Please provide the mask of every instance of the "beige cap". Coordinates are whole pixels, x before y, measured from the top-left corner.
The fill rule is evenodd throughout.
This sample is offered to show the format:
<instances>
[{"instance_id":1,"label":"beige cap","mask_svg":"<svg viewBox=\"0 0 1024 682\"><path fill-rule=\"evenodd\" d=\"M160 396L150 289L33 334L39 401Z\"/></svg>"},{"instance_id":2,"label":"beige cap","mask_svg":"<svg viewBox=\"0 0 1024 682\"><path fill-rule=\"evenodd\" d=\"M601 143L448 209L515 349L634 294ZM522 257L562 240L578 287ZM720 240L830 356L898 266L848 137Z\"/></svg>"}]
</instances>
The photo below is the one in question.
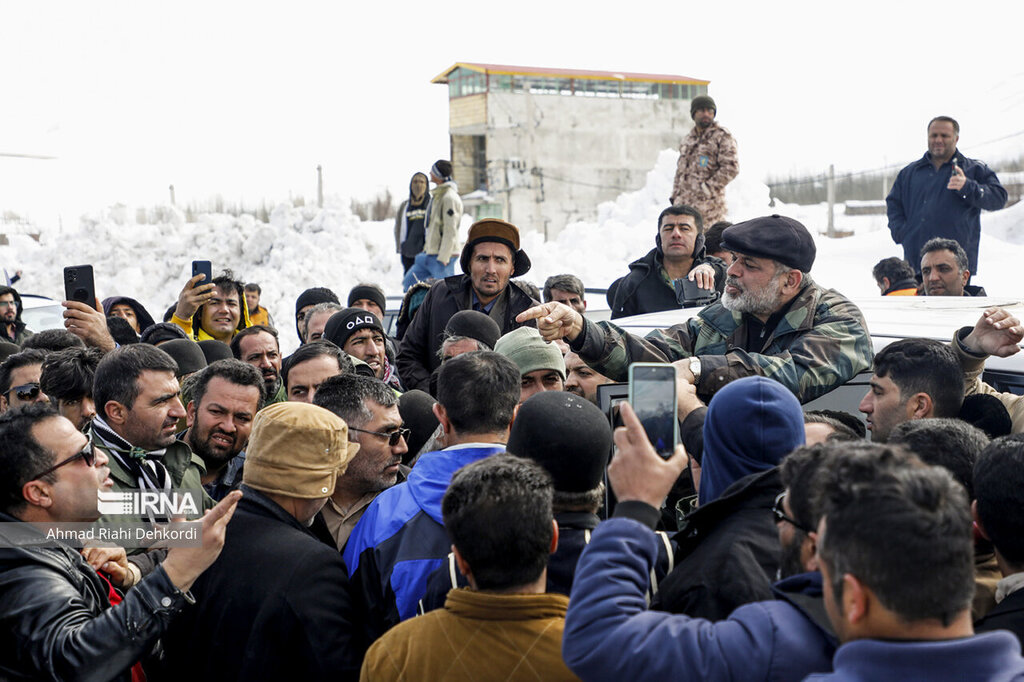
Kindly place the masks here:
<instances>
[{"instance_id":1,"label":"beige cap","mask_svg":"<svg viewBox=\"0 0 1024 682\"><path fill-rule=\"evenodd\" d=\"M348 442L348 429L344 420L325 409L311 404L294 402L272 404L259 412L254 419L247 450L242 482L256 490L302 499L312 499L328 497L333 493L337 477L345 471L348 463L359 449L359 444Z\"/></svg>"}]
</instances>

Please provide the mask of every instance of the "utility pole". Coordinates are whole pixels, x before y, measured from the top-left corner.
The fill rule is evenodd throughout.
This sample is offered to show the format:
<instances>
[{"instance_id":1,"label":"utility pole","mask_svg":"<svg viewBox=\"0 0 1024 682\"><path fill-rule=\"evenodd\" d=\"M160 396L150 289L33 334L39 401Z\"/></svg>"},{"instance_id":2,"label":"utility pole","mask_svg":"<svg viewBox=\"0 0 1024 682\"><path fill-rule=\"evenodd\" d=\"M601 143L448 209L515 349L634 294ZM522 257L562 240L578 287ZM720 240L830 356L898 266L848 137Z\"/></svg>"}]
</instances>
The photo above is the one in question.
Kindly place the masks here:
<instances>
[{"instance_id":1,"label":"utility pole","mask_svg":"<svg viewBox=\"0 0 1024 682\"><path fill-rule=\"evenodd\" d=\"M319 208L323 208L323 182L322 167L319 163L316 168L317 172L317 203Z\"/></svg>"},{"instance_id":2,"label":"utility pole","mask_svg":"<svg viewBox=\"0 0 1024 682\"><path fill-rule=\"evenodd\" d=\"M170 203L173 207L176 205L175 193L175 189L172 183L169 187Z\"/></svg>"},{"instance_id":3,"label":"utility pole","mask_svg":"<svg viewBox=\"0 0 1024 682\"><path fill-rule=\"evenodd\" d=\"M835 181L834 164L830 164L828 169L827 186L827 201L828 205L827 220L827 236L831 238L835 238L834 216L835 194Z\"/></svg>"}]
</instances>

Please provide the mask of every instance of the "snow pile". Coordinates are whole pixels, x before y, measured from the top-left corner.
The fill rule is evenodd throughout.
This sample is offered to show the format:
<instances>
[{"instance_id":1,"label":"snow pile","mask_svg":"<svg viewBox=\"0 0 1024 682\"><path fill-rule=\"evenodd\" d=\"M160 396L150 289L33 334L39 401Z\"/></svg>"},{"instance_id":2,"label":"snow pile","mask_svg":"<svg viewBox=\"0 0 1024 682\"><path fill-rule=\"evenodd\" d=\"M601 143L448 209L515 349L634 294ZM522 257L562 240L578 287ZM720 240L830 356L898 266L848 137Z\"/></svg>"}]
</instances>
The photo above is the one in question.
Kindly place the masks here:
<instances>
[{"instance_id":1,"label":"snow pile","mask_svg":"<svg viewBox=\"0 0 1024 682\"><path fill-rule=\"evenodd\" d=\"M343 300L350 288L360 282L378 282L390 295L401 293L402 268L394 247L393 222L363 222L349 210L347 199L332 196L324 208L277 205L266 224L244 215L202 214L191 224L174 206L159 207L157 224L137 224L134 210L120 205L85 217L74 227L0 224L10 244L0 247L0 267L25 270L18 290L63 299L62 267L91 262L99 296L126 295L137 297L158 320L173 302L190 274L192 259L211 260L216 273L229 267L240 280L258 282L263 288L262 304L270 310L280 328L283 349L289 353L297 343L291 322L296 296L312 285L331 287ZM579 275L588 287L605 287L628 271L628 264L653 248L657 217L666 204L675 172L677 151L664 150L642 188L599 206L597 221L571 223L550 243L539 233L524 234L522 244L534 263L526 279L541 285L549 275L568 272ZM825 237L826 206L770 205L767 187L741 174L727 189L728 214L733 222L775 212L801 220L815 236L819 254L812 273L817 281L853 297L879 295L869 272L879 259L903 253L890 239L884 215L846 216L839 205L835 213L835 229L854 234L841 240ZM1007 263L1024 261L1024 203L1002 211L983 214L979 283L994 295L1014 295L1020 288ZM464 242L471 218L464 219L459 234Z\"/></svg>"}]
</instances>

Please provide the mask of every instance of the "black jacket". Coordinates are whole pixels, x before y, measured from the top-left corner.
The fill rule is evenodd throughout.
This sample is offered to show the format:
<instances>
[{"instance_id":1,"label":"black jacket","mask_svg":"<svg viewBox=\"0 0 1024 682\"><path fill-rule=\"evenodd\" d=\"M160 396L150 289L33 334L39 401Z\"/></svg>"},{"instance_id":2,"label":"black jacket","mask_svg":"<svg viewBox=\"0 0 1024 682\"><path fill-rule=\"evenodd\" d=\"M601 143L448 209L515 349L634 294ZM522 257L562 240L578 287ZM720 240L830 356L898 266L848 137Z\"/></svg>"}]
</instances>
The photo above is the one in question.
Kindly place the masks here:
<instances>
[{"instance_id":1,"label":"black jacket","mask_svg":"<svg viewBox=\"0 0 1024 682\"><path fill-rule=\"evenodd\" d=\"M651 608L715 621L725 619L738 607L747 603L772 599L772 584L779 567L780 549L777 531L771 511L775 498L783 489L777 468L739 479L717 499L695 510L686 517L684 524L674 538L679 547L674 571L665 578Z\"/></svg>"},{"instance_id":2,"label":"black jacket","mask_svg":"<svg viewBox=\"0 0 1024 682\"><path fill-rule=\"evenodd\" d=\"M662 257L660 249L655 248L639 259L630 264L630 272L619 282L612 305L611 319L665 310L678 309L682 307L677 300L675 289L661 277ZM705 263L711 265L715 272L715 288L719 295L723 292L727 269L724 262L713 256L707 256L702 242L696 251L691 269Z\"/></svg>"},{"instance_id":3,"label":"black jacket","mask_svg":"<svg viewBox=\"0 0 1024 682\"><path fill-rule=\"evenodd\" d=\"M199 577L192 589L198 604L184 612L164 638L164 656L159 680L272 680L357 679L364 647L356 642L346 568L338 551L315 538L311 532L272 500L243 484L244 495L227 529L225 545L219 559Z\"/></svg>"},{"instance_id":4,"label":"black jacket","mask_svg":"<svg viewBox=\"0 0 1024 682\"><path fill-rule=\"evenodd\" d=\"M108 586L74 549L62 545L54 548L0 546L0 680L74 679L79 680L131 680L130 667L145 655L186 603L184 597L172 584L160 566L129 591L118 606L110 607ZM22 523L13 517L0 513L0 522L12 524Z\"/></svg>"},{"instance_id":5,"label":"black jacket","mask_svg":"<svg viewBox=\"0 0 1024 682\"><path fill-rule=\"evenodd\" d=\"M471 308L471 295L472 287L469 274L451 276L437 282L432 286L413 317L403 337L397 359L398 372L405 390L417 389L429 392L430 373L441 365L437 354L442 342L445 327L450 318L457 312ZM504 316L497 321L503 335L524 325L516 322L514 317L538 303L521 289L517 283L510 281L506 288L508 299ZM536 326L535 321L529 321L526 326Z\"/></svg>"},{"instance_id":6,"label":"black jacket","mask_svg":"<svg viewBox=\"0 0 1024 682\"><path fill-rule=\"evenodd\" d=\"M1006 597L983 617L974 624L975 633L989 632L996 630L1006 630L1012 632L1021 642L1024 647L1024 590L1017 590Z\"/></svg>"}]
</instances>

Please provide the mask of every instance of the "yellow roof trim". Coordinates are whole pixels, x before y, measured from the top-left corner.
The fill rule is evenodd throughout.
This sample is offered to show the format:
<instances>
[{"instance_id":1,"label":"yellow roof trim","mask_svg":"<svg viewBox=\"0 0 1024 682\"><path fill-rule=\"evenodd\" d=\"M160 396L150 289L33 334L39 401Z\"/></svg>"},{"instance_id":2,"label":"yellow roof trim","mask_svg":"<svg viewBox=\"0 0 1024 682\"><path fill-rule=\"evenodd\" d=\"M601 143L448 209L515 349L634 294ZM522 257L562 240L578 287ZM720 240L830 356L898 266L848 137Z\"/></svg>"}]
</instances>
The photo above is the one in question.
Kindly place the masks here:
<instances>
[{"instance_id":1,"label":"yellow roof trim","mask_svg":"<svg viewBox=\"0 0 1024 682\"><path fill-rule=\"evenodd\" d=\"M711 81L678 75L662 74L654 74L549 68L457 62L431 80L432 83L447 84L450 75L457 67L484 74L571 78L575 79L679 84L708 85Z\"/></svg>"}]
</instances>

